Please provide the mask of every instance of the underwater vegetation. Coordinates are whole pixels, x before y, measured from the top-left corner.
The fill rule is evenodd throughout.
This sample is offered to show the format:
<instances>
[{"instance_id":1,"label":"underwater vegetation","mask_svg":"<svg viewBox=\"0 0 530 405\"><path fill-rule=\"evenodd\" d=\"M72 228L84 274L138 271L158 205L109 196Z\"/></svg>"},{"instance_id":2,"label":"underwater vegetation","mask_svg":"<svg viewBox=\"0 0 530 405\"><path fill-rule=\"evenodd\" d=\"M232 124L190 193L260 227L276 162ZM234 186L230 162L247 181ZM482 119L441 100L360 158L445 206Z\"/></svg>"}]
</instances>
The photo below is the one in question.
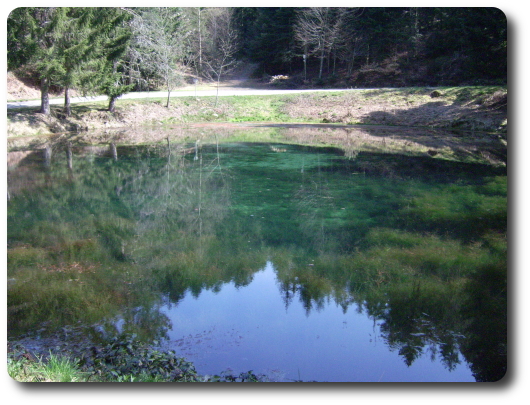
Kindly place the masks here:
<instances>
[{"instance_id":1,"label":"underwater vegetation","mask_svg":"<svg viewBox=\"0 0 530 405\"><path fill-rule=\"evenodd\" d=\"M397 351L408 366L425 353L440 357L450 371L464 355L477 381L497 381L506 373L507 343L507 179L505 166L367 151L346 155L340 149L276 143L247 143L197 144L124 146L74 146L73 159L56 144L51 162L38 148L8 170L8 336L54 333L67 325L82 325L93 339L110 339L122 333L136 334L143 341L163 340L175 324L159 309L166 304L178 305L188 291L197 298L203 291L220 291L224 285L247 286L268 260L273 264L279 289L286 308L298 299L308 315L333 301L343 308L364 311L381 325L381 333L390 351Z\"/></svg>"}]
</instances>

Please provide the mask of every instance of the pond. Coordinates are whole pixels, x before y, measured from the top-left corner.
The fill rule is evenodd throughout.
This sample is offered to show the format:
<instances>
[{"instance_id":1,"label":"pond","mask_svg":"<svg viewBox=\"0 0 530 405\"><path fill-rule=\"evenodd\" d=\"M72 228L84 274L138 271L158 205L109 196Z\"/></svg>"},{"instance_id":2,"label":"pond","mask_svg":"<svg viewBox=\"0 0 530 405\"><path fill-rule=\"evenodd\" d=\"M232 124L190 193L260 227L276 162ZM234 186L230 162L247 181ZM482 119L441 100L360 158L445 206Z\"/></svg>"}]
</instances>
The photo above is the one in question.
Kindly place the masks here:
<instances>
[{"instance_id":1,"label":"pond","mask_svg":"<svg viewBox=\"0 0 530 405\"><path fill-rule=\"evenodd\" d=\"M283 127L254 127L232 128L173 128L134 132L64 135L15 140L8 144L8 333L10 338L37 333L44 334L81 324L90 336L101 338L127 332L191 360L200 374L253 371L275 381L387 382L392 381L459 382L500 380L507 370L507 173L505 144L496 136L454 134L431 130L364 129L299 126Z\"/></svg>"}]
</instances>

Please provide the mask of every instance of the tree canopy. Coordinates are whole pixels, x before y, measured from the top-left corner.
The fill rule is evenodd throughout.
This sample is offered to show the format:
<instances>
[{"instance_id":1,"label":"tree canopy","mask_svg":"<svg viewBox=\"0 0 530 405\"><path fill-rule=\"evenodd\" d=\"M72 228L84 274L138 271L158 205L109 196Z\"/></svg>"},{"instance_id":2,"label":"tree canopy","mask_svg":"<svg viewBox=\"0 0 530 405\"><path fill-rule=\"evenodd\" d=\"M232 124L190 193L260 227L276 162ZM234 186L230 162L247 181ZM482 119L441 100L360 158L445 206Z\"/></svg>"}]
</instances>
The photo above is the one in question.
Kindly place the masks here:
<instances>
[{"instance_id":1,"label":"tree canopy","mask_svg":"<svg viewBox=\"0 0 530 405\"><path fill-rule=\"evenodd\" d=\"M109 111L120 95L133 89L165 88L169 91L187 76L194 79L217 80L237 59L259 64L258 75L288 75L293 78L291 85L368 87L442 85L507 84L507 24L505 15L498 8L398 7L306 7L265 7L211 8L207 7L163 8L22 7L12 11L7 22L8 69L15 70L25 67L39 81L42 92L42 113L49 113L47 89L52 85L65 89L65 110L68 115L68 90L91 91L110 96Z\"/></svg>"}]
</instances>

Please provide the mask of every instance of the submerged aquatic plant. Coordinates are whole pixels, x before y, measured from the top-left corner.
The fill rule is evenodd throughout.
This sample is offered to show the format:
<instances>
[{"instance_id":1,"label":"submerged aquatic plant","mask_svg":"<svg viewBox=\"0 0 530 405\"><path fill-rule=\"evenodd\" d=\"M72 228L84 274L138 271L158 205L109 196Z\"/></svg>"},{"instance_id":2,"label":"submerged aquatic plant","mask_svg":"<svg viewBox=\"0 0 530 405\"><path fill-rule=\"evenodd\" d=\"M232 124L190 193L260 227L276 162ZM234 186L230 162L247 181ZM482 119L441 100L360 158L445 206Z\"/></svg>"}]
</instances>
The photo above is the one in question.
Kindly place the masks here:
<instances>
[{"instance_id":1,"label":"submerged aquatic plant","mask_svg":"<svg viewBox=\"0 0 530 405\"><path fill-rule=\"evenodd\" d=\"M219 291L224 284L233 283L237 288L248 285L268 260L274 263L279 289L287 307L296 297L308 313L320 309L333 299L346 312L351 305L368 311L374 318L385 322L385 337L412 362L424 347L450 331L463 334L464 314L459 312L468 297L476 297L465 287L483 267L506 273L506 214L507 182L503 169L435 160L429 156L410 157L361 151L344 156L339 148L314 148L276 143L272 146L247 144L206 146L188 149L143 146L118 148L113 156L91 155L90 159L73 162L73 177L68 177L65 161L56 172L53 161L46 175L37 169L30 178L34 187L24 191L22 186L10 196L8 215L8 327L11 335L41 328L44 321L49 331L64 325L104 325L111 335L134 331L142 342L163 335L172 325L161 313L160 306L178 304L189 291L196 298L205 290ZM121 340L97 349L82 365L122 381L198 379L190 366L181 377L176 370L188 367L174 356ZM253 373L233 377L209 376L213 380L254 380ZM427 322L417 311L428 313L429 333L418 326ZM454 349L444 351L447 364L453 364ZM412 319L412 329L399 319ZM469 358L478 351L471 346Z\"/></svg>"}]
</instances>

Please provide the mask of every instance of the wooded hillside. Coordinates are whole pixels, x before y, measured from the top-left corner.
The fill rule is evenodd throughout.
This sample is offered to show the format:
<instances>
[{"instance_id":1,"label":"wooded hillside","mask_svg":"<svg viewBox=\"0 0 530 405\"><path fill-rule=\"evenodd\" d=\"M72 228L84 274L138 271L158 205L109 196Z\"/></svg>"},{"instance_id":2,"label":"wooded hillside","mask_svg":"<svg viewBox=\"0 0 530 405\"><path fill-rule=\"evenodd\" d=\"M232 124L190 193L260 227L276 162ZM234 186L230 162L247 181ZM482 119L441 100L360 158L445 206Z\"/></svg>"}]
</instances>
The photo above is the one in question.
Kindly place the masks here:
<instances>
[{"instance_id":1,"label":"wooded hillside","mask_svg":"<svg viewBox=\"0 0 530 405\"><path fill-rule=\"evenodd\" d=\"M261 64L263 72L270 74L296 74L303 78L304 56L307 61L308 79L320 78L316 84L342 83L361 87L432 85L507 84L507 21L502 11L495 8L369 8L240 8L235 10L235 17L242 40L241 54ZM319 69L322 62L322 75Z\"/></svg>"},{"instance_id":2,"label":"wooded hillside","mask_svg":"<svg viewBox=\"0 0 530 405\"><path fill-rule=\"evenodd\" d=\"M63 89L65 96L65 113L69 114L69 92L73 89L79 92L109 95L109 110L113 112L115 100L124 92L153 89L171 90L182 84L206 80L218 82L231 70L243 63L258 63L257 78L280 87L372 87L502 85L507 84L507 21L502 11L495 8L370 8L297 8L293 7L183 8L85 8L75 7L50 8L31 7L14 9L8 19L8 70L24 75L39 84L42 96L42 113L49 114L48 97L49 89Z\"/></svg>"}]
</instances>

